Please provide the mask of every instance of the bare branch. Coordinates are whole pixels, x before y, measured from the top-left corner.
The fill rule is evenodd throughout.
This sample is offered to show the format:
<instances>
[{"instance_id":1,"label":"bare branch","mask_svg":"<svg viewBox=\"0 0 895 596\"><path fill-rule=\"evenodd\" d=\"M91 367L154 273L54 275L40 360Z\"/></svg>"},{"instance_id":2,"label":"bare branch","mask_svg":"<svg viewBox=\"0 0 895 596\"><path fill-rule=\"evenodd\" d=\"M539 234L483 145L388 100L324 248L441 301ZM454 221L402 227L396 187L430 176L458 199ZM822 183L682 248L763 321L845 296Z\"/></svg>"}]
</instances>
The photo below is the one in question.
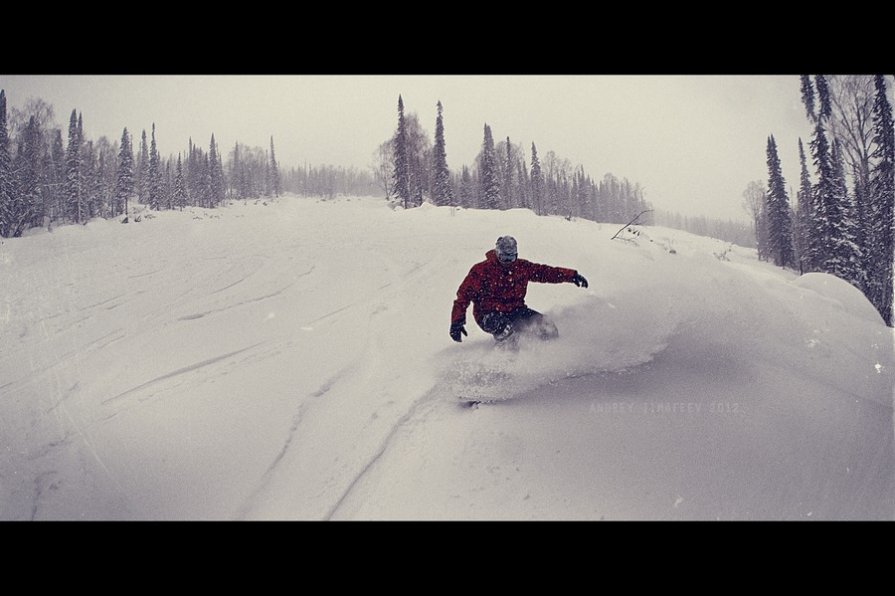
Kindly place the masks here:
<instances>
[{"instance_id":1,"label":"bare branch","mask_svg":"<svg viewBox=\"0 0 895 596\"><path fill-rule=\"evenodd\" d=\"M873 98L872 77L861 75L838 75L829 77L831 102L834 109L835 118L831 119L831 129L834 137L840 141L852 171L857 171L865 180L868 174L870 155L872 151L872 135L871 117Z\"/></svg>"},{"instance_id":2,"label":"bare branch","mask_svg":"<svg viewBox=\"0 0 895 596\"><path fill-rule=\"evenodd\" d=\"M629 226L634 224L640 217L646 213L654 211L652 209L648 209L640 212L640 213L627 223L615 233L611 239L612 240L616 239L619 234Z\"/></svg>"}]
</instances>

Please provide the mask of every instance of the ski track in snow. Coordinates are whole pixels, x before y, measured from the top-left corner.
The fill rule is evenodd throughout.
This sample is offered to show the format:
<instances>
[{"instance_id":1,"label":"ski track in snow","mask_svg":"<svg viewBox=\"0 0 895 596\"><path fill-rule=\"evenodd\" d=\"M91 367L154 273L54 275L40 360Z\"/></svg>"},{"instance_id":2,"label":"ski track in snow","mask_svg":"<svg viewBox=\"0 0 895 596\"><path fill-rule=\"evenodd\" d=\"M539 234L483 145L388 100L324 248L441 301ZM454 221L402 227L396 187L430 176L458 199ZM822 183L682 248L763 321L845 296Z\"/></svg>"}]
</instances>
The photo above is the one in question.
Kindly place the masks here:
<instances>
[{"instance_id":1,"label":"ski track in snow","mask_svg":"<svg viewBox=\"0 0 895 596\"><path fill-rule=\"evenodd\" d=\"M79 423L68 409L64 399L60 402L63 411L69 422L83 443L88 449L90 454L97 463L105 475L119 494L125 494L123 487L118 482L115 476L104 461L90 437L84 430L81 423Z\"/></svg>"},{"instance_id":2,"label":"ski track in snow","mask_svg":"<svg viewBox=\"0 0 895 596\"><path fill-rule=\"evenodd\" d=\"M378 461L383 457L398 435L418 413L419 407L432 401L432 395L427 395L413 403L408 411L396 421L370 459L354 477L341 495L323 517L324 521L332 520L339 512L344 503L351 497L354 490L375 468ZM434 394L440 395L441 391Z\"/></svg>"},{"instance_id":3,"label":"ski track in snow","mask_svg":"<svg viewBox=\"0 0 895 596\"><path fill-rule=\"evenodd\" d=\"M234 515L234 519L243 521L256 506L256 502L259 494L266 490L271 477L275 474L279 465L289 451L291 445L304 417L307 406L303 402L293 417L286 439L281 448L262 475L253 491L237 509Z\"/></svg>"},{"instance_id":4,"label":"ski track in snow","mask_svg":"<svg viewBox=\"0 0 895 596\"><path fill-rule=\"evenodd\" d=\"M83 307L79 307L78 310L81 311L90 310L108 303L123 297L127 294L119 294L100 301Z\"/></svg>"},{"instance_id":5,"label":"ski track in snow","mask_svg":"<svg viewBox=\"0 0 895 596\"><path fill-rule=\"evenodd\" d=\"M388 282L377 287L378 292L334 310L305 323L304 327L325 320L334 325L341 319L337 316L349 310L363 307L362 312L367 313L367 346L362 352L367 356L361 356L336 374L310 395L313 399L323 397L337 386L346 385L345 390L352 391L357 381L348 381L349 375L355 373L361 376L378 368L373 362L379 360L381 351L376 346L377 329L382 327L377 318L390 310L387 304L397 302L398 311L406 306L405 289L400 287L389 293L380 293L387 288L394 287L403 282L416 280L432 274L434 266L439 262L437 258L414 264L409 268L404 268L386 255L376 252L376 262L383 262L390 278ZM367 461L352 466L353 470L348 476L332 475L324 479L322 492L335 494L334 503L329 503L318 519L329 519L337 513L341 505L375 466L376 461L386 452L394 438L413 417L419 406L428 400L430 393L424 393L422 397L410 403L407 410L396 418L386 430L381 438ZM312 404L303 401L300 413L295 420L284 445L250 497L238 510L237 519L245 519L260 506L261 495L267 491L275 475L281 472L279 468L286 458L299 424L304 424ZM374 410L371 417L375 422L380 416ZM386 406L394 404L395 400L388 400ZM366 424L362 432L367 433Z\"/></svg>"},{"instance_id":6,"label":"ski track in snow","mask_svg":"<svg viewBox=\"0 0 895 596\"><path fill-rule=\"evenodd\" d=\"M238 350L217 356L201 361L156 377L137 386L131 388L110 398L105 399L100 402L103 406L119 400L131 394L156 384L162 381L197 370L227 359L252 349L264 343L264 341Z\"/></svg>"},{"instance_id":7,"label":"ski track in snow","mask_svg":"<svg viewBox=\"0 0 895 596\"><path fill-rule=\"evenodd\" d=\"M264 301L278 296L282 294L295 284L291 283L275 291L261 296L255 297L218 309L213 309L206 311L178 317L178 320L186 321L187 320L193 320L201 318L250 304Z\"/></svg>"},{"instance_id":8,"label":"ski track in snow","mask_svg":"<svg viewBox=\"0 0 895 596\"><path fill-rule=\"evenodd\" d=\"M49 471L38 474L35 478L33 483L34 487L34 493L32 499L33 504L30 515L29 520L32 521L36 520L40 506L42 496L45 490L54 488L55 486L51 483L47 486L47 479L52 478L56 476L56 472Z\"/></svg>"},{"instance_id":9,"label":"ski track in snow","mask_svg":"<svg viewBox=\"0 0 895 596\"><path fill-rule=\"evenodd\" d=\"M257 501L260 494L267 490L271 478L277 473L278 467L288 453L296 435L305 417L307 411L310 406L306 401L302 401L292 419L292 423L281 448L263 474L251 493L237 509L234 518L238 520L245 520L250 512L257 507ZM310 394L310 398L322 398L333 388L338 381L354 369L356 365L352 365L341 370L326 382L318 389Z\"/></svg>"}]
</instances>

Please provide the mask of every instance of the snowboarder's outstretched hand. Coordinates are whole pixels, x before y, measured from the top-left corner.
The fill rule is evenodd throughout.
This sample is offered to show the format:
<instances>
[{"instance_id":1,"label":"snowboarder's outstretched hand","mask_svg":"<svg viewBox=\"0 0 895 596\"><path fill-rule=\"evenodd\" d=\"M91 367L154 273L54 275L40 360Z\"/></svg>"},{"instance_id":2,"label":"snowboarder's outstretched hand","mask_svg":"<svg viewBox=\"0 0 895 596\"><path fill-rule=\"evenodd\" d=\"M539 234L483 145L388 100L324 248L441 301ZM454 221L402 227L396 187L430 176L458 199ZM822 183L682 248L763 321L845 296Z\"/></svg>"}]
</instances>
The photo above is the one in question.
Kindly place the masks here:
<instances>
[{"instance_id":1,"label":"snowboarder's outstretched hand","mask_svg":"<svg viewBox=\"0 0 895 596\"><path fill-rule=\"evenodd\" d=\"M572 279L572 283L579 287L587 288L588 284L587 280L582 276L576 272L576 273Z\"/></svg>"},{"instance_id":2,"label":"snowboarder's outstretched hand","mask_svg":"<svg viewBox=\"0 0 895 596\"><path fill-rule=\"evenodd\" d=\"M450 329L450 335L453 340L457 342L462 342L461 335L468 335L465 329L465 323L460 321L452 322Z\"/></svg>"}]
</instances>

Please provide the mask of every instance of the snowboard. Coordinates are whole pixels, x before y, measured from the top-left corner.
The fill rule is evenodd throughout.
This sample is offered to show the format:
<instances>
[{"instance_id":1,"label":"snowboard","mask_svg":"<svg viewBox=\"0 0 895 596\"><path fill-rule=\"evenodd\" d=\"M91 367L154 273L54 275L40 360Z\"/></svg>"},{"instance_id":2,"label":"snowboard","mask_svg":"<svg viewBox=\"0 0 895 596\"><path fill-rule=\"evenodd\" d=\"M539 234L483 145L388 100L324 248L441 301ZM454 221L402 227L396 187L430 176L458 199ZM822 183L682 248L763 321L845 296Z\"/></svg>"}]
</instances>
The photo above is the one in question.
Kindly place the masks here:
<instances>
[{"instance_id":1,"label":"snowboard","mask_svg":"<svg viewBox=\"0 0 895 596\"><path fill-rule=\"evenodd\" d=\"M505 394L512 377L510 373L497 369L483 368L479 370L463 371L458 379L453 385L453 392L462 403L492 401L500 399L501 394Z\"/></svg>"},{"instance_id":2,"label":"snowboard","mask_svg":"<svg viewBox=\"0 0 895 596\"><path fill-rule=\"evenodd\" d=\"M496 342L490 357L486 355L478 360L471 361L455 369L456 378L450 382L450 393L465 407L476 407L481 404L492 403L510 400L529 389L533 386L532 379L527 377L515 364L515 360L519 356L520 346L518 342L521 336L514 335L515 339L509 338L503 342Z\"/></svg>"},{"instance_id":3,"label":"snowboard","mask_svg":"<svg viewBox=\"0 0 895 596\"><path fill-rule=\"evenodd\" d=\"M511 400L511 397L484 397L462 396L458 398L460 406L467 409L475 409L482 405L488 405Z\"/></svg>"}]
</instances>

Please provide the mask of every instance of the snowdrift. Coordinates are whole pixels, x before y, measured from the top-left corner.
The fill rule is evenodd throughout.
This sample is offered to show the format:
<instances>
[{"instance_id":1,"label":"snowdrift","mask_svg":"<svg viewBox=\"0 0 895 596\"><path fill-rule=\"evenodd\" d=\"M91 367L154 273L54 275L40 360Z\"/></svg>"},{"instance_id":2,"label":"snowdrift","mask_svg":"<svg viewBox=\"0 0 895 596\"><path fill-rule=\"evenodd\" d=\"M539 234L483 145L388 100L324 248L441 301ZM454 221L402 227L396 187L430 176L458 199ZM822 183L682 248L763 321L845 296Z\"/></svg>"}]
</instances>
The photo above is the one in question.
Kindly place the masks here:
<instances>
[{"instance_id":1,"label":"snowdrift","mask_svg":"<svg viewBox=\"0 0 895 596\"><path fill-rule=\"evenodd\" d=\"M97 221L3 242L0 253L0 519L892 519L895 514L895 454L893 450L893 335L861 293L841 280L822 274L796 275L757 261L753 250L654 226L611 242L617 226L536 216L525 210L494 212L429 206L391 211L382 200L349 198L327 201L286 196L276 201L239 202L222 209L163 212L129 225ZM450 304L463 277L503 233L516 236L522 257L577 269L591 282L587 291L571 285L531 284L526 302L552 317L562 334L557 342L523 345L518 352L495 349L493 339L471 325L462 345L448 338ZM508 373L506 401L469 410L456 404L457 378L479 371Z\"/></svg>"}]
</instances>

